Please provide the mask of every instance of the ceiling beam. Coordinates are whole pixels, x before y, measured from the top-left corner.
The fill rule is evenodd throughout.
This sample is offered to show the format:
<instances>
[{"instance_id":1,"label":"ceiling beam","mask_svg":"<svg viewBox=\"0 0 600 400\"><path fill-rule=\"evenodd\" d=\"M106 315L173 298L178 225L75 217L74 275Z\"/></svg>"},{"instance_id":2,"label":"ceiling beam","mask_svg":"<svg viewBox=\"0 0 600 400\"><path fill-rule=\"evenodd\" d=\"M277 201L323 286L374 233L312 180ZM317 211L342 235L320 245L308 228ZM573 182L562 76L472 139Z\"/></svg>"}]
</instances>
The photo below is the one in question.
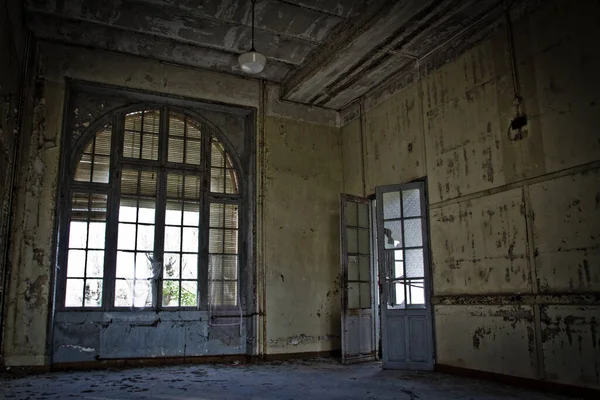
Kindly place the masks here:
<instances>
[{"instance_id":1,"label":"ceiling beam","mask_svg":"<svg viewBox=\"0 0 600 400\"><path fill-rule=\"evenodd\" d=\"M303 64L303 65L285 79L283 83L283 95L285 99L308 103L309 99L315 94L315 89L329 83L326 79L327 72L327 66L339 57L340 52L347 49L368 30L378 23L381 18L389 14L397 2L393 0L371 0L364 3L358 11L358 17L350 19L347 23L338 25L331 33L331 39L312 53ZM316 86L306 84L315 82Z\"/></svg>"},{"instance_id":2,"label":"ceiling beam","mask_svg":"<svg viewBox=\"0 0 600 400\"><path fill-rule=\"evenodd\" d=\"M325 2L321 0L276 0L281 2L316 11L321 13L344 18L349 18L354 13L361 1L362 0L341 0Z\"/></svg>"},{"instance_id":3,"label":"ceiling beam","mask_svg":"<svg viewBox=\"0 0 600 400\"><path fill-rule=\"evenodd\" d=\"M65 0L61 2L39 2L28 0L28 11L48 14L111 26L164 37L205 47L241 54L251 48L251 27L234 24L215 18L207 19L191 16L181 9L162 6L148 2L128 1L122 3L111 1L93 1ZM256 31L256 48L271 60L275 60L295 65L299 65L312 50L317 47L318 44L266 31ZM45 5L51 3L63 5L61 6Z\"/></svg>"},{"instance_id":4,"label":"ceiling beam","mask_svg":"<svg viewBox=\"0 0 600 400\"><path fill-rule=\"evenodd\" d=\"M196 68L211 70L248 77L240 70L237 60L237 54L181 42L164 37L131 31L103 25L83 23L80 21L42 14L34 13L27 16L27 25L38 38L137 56L159 61ZM254 76L275 83L280 82L289 71L291 66L287 64L271 60L260 74Z\"/></svg>"}]
</instances>

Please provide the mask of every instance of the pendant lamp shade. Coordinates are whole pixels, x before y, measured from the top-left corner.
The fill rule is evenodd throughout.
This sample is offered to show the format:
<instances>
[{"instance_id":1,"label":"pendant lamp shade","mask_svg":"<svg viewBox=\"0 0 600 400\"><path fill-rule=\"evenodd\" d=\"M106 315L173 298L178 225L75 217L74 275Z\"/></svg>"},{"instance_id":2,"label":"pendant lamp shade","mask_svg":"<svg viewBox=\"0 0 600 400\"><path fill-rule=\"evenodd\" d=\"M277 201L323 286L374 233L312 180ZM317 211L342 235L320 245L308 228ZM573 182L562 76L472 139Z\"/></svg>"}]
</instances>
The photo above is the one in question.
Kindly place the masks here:
<instances>
[{"instance_id":1,"label":"pendant lamp shade","mask_svg":"<svg viewBox=\"0 0 600 400\"><path fill-rule=\"evenodd\" d=\"M261 72L264 68L266 63L266 57L262 54L253 50L248 52L244 53L238 57L238 61L242 70L247 73L253 74L257 74Z\"/></svg>"},{"instance_id":2,"label":"pendant lamp shade","mask_svg":"<svg viewBox=\"0 0 600 400\"><path fill-rule=\"evenodd\" d=\"M254 12L255 4L256 0L252 0L252 48L248 52L241 54L238 58L239 65L243 72L251 74L257 74L261 72L264 68L266 64L266 57L262 54L256 51L254 47L254 18L255 20Z\"/></svg>"}]
</instances>

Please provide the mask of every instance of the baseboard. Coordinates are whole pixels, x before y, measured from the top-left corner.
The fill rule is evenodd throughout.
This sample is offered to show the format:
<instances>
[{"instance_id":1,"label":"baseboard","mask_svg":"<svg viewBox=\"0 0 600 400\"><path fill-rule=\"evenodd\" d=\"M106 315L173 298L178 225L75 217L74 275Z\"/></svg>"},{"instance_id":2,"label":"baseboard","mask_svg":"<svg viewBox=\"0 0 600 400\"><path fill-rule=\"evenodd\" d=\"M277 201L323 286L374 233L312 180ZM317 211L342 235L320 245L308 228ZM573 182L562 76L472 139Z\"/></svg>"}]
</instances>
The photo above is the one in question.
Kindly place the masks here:
<instances>
[{"instance_id":1,"label":"baseboard","mask_svg":"<svg viewBox=\"0 0 600 400\"><path fill-rule=\"evenodd\" d=\"M520 377L513 376L485 371L470 369L437 363L433 369L437 372L467 377L496 382L515 386L569 396L595 400L600 398L600 390L596 389L570 385L560 383Z\"/></svg>"},{"instance_id":2,"label":"baseboard","mask_svg":"<svg viewBox=\"0 0 600 400\"><path fill-rule=\"evenodd\" d=\"M305 352L291 353L283 353L267 354L262 358L266 361L283 361L300 359L323 358L341 358L341 350L330 350L328 351Z\"/></svg>"}]
</instances>

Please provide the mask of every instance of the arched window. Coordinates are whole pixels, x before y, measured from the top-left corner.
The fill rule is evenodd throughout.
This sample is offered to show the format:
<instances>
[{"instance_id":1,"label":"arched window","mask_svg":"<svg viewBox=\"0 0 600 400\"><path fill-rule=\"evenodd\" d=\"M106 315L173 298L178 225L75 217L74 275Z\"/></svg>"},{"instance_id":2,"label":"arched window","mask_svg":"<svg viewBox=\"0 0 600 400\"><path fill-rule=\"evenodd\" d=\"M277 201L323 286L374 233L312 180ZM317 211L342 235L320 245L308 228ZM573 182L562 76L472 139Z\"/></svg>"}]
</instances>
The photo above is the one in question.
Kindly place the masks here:
<instances>
[{"instance_id":1,"label":"arched window","mask_svg":"<svg viewBox=\"0 0 600 400\"><path fill-rule=\"evenodd\" d=\"M69 309L94 309L112 310L137 308L176 309L239 306L239 210L242 197L237 163L217 130L201 118L181 110L161 107L118 113L79 140L75 147L77 151L67 172L68 196L59 249L60 281L58 299L62 307Z\"/></svg>"}]
</instances>

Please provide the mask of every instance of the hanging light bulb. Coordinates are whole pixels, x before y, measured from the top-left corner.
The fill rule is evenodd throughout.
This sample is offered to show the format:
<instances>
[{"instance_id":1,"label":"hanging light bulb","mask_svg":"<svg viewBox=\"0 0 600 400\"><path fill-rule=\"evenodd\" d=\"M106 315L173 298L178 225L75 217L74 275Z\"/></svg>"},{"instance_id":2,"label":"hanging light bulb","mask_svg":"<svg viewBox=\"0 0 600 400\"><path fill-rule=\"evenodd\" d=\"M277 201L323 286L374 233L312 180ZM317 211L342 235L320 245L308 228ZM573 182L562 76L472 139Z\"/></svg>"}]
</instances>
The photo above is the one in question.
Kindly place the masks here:
<instances>
[{"instance_id":1,"label":"hanging light bulb","mask_svg":"<svg viewBox=\"0 0 600 400\"><path fill-rule=\"evenodd\" d=\"M255 10L255 4L256 0L252 0L252 46L249 52L243 53L238 57L238 61L242 70L247 73L252 74L257 74L261 72L264 68L266 64L266 57L262 54L256 51L254 47L254 32Z\"/></svg>"}]
</instances>

